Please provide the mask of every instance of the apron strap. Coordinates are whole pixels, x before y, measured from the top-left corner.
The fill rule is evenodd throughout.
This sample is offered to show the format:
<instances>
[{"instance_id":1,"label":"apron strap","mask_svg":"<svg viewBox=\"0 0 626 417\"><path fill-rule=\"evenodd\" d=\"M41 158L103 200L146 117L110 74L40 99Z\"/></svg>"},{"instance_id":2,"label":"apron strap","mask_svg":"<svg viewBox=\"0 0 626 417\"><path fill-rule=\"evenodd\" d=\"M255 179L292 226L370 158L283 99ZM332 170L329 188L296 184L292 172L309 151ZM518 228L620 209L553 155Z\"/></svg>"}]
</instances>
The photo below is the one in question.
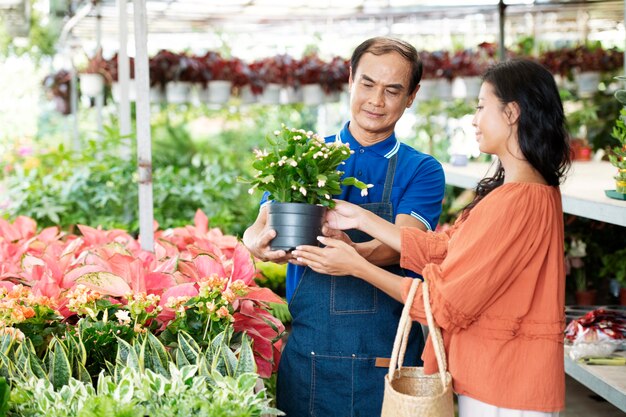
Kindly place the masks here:
<instances>
[{"instance_id":1,"label":"apron strap","mask_svg":"<svg viewBox=\"0 0 626 417\"><path fill-rule=\"evenodd\" d=\"M391 201L391 197L393 185L397 163L398 155L397 151L389 160L386 176L383 193L382 200L381 202L385 203L389 203Z\"/></svg>"}]
</instances>

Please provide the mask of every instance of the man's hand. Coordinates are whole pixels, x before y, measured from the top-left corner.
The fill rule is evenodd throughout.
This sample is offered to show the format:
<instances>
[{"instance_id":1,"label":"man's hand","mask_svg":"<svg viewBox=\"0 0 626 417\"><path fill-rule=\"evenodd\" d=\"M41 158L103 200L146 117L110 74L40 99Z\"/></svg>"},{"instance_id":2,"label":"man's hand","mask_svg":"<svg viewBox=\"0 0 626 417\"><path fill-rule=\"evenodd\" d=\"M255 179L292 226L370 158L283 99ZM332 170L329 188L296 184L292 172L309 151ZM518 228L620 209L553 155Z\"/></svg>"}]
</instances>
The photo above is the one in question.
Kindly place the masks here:
<instances>
[{"instance_id":1,"label":"man's hand","mask_svg":"<svg viewBox=\"0 0 626 417\"><path fill-rule=\"evenodd\" d=\"M271 261L277 263L285 263L292 260L292 255L283 250L271 251L270 243L276 235L276 231L268 227L267 222L267 207L262 207L254 223L244 232L243 239L244 244L255 257L263 261Z\"/></svg>"}]
</instances>

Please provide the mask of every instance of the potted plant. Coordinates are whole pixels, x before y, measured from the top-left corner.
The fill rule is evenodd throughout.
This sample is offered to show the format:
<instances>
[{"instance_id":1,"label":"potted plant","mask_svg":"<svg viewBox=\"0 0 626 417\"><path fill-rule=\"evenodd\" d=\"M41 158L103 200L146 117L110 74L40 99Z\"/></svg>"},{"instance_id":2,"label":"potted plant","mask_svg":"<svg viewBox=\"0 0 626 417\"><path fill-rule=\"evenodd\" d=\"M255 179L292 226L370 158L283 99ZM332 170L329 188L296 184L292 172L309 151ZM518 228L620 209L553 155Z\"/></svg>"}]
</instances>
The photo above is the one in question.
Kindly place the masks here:
<instances>
[{"instance_id":1,"label":"potted plant","mask_svg":"<svg viewBox=\"0 0 626 417\"><path fill-rule=\"evenodd\" d=\"M296 78L302 90L304 104L309 105L318 105L324 102L324 91L322 87L322 81L323 73L325 69L326 63L315 54L305 55L300 61L296 73Z\"/></svg>"},{"instance_id":2,"label":"potted plant","mask_svg":"<svg viewBox=\"0 0 626 417\"><path fill-rule=\"evenodd\" d=\"M71 73L66 70L61 70L57 72L47 75L42 82L47 97L54 102L56 110L62 114L67 115L71 114L70 98L71 88L71 80L72 76Z\"/></svg>"},{"instance_id":3,"label":"potted plant","mask_svg":"<svg viewBox=\"0 0 626 417\"><path fill-rule=\"evenodd\" d=\"M598 118L597 113L598 109L597 105L587 100L576 100L565 102L567 128L571 139L571 155L573 160L580 161L590 161L592 156L592 147L589 142L588 135L589 128L598 123Z\"/></svg>"},{"instance_id":4,"label":"potted plant","mask_svg":"<svg viewBox=\"0 0 626 417\"><path fill-rule=\"evenodd\" d=\"M299 129L290 128L283 125L281 129L266 137L270 149L256 150L253 168L259 172L250 180L242 179L242 181L251 184L250 193L258 189L268 193L268 198L271 202L268 207L268 225L277 231L277 237L270 243L273 250L291 250L302 244L317 245L316 237L320 235L326 208L335 206L332 196L341 193L341 184L356 186L364 196L372 186L364 183L353 177L341 178L343 173L337 169L352 153L348 145L338 141L327 143L319 135Z\"/></svg>"},{"instance_id":5,"label":"potted plant","mask_svg":"<svg viewBox=\"0 0 626 417\"><path fill-rule=\"evenodd\" d=\"M350 64L349 59L345 59L336 55L328 62L324 64L320 78L320 82L329 102L339 101L341 92L348 91L349 74Z\"/></svg>"},{"instance_id":6,"label":"potted plant","mask_svg":"<svg viewBox=\"0 0 626 417\"><path fill-rule=\"evenodd\" d=\"M586 276L585 265L583 258L587 255L585 242L577 238L572 238L569 245L566 244L566 264L567 274L571 276L575 279L575 286L576 290L575 295L577 305L595 305L596 299L596 289L590 289Z\"/></svg>"},{"instance_id":7,"label":"potted plant","mask_svg":"<svg viewBox=\"0 0 626 417\"><path fill-rule=\"evenodd\" d=\"M622 108L620 112L620 116L616 121L613 129L612 136L619 141L619 145L614 147L609 154L609 160L617 169L617 173L615 177L616 185L615 195L609 192L609 196L615 198L626 199L626 126L624 121L626 120L626 108ZM626 89L619 89L615 94L616 99L623 105L626 105ZM626 76L619 76L615 78L622 81L626 80Z\"/></svg>"},{"instance_id":8,"label":"potted plant","mask_svg":"<svg viewBox=\"0 0 626 417\"><path fill-rule=\"evenodd\" d=\"M626 305L626 248L622 248L612 253L606 254L601 257L602 266L599 272L599 277L613 278L619 284L620 288L618 295L621 305Z\"/></svg>"},{"instance_id":9,"label":"potted plant","mask_svg":"<svg viewBox=\"0 0 626 417\"><path fill-rule=\"evenodd\" d=\"M237 75L237 70L239 61L235 59L228 59L223 57L217 52L208 51L204 56L196 58L199 68L199 80L202 85L199 95L200 99L205 102L221 104L225 103L230 99L233 82Z\"/></svg>"},{"instance_id":10,"label":"potted plant","mask_svg":"<svg viewBox=\"0 0 626 417\"><path fill-rule=\"evenodd\" d=\"M102 57L102 49L99 49L93 57L89 58L86 67L79 71L79 80L81 93L89 97L96 97L104 91L105 84L111 84L111 75L109 72L109 65L107 60Z\"/></svg>"}]
</instances>

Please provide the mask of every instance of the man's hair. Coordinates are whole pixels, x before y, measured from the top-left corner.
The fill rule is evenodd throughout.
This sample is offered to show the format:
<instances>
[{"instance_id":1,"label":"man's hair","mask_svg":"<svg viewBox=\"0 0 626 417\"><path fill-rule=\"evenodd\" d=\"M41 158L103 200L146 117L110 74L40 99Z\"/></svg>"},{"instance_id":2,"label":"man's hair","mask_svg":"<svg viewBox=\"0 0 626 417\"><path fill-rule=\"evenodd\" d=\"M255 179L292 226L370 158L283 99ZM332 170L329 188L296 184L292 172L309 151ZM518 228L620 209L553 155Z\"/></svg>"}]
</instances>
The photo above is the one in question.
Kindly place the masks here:
<instances>
[{"instance_id":1,"label":"man's hair","mask_svg":"<svg viewBox=\"0 0 626 417\"><path fill-rule=\"evenodd\" d=\"M383 37L375 37L366 40L358 46L354 51L351 58L351 67L353 76L356 73L358 65L362 56L366 53L371 53L378 56L394 52L399 54L411 65L411 75L408 94L412 94L417 87L421 79L422 73L422 63L416 50L413 46L406 42L395 38Z\"/></svg>"}]
</instances>

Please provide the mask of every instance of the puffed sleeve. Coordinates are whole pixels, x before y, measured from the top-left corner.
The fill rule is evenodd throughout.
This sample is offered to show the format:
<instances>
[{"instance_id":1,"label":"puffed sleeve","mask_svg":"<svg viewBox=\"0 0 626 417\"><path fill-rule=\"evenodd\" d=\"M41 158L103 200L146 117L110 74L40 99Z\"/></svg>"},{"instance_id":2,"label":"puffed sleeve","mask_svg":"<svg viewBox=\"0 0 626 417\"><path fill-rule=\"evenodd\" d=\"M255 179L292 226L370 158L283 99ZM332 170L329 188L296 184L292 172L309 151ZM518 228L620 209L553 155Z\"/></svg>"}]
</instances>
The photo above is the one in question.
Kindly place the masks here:
<instances>
[{"instance_id":1,"label":"puffed sleeve","mask_svg":"<svg viewBox=\"0 0 626 417\"><path fill-rule=\"evenodd\" d=\"M442 263L429 263L423 267L422 274L429 285L433 315L438 325L450 333L468 327L490 303L504 293L536 253L545 228L552 222L541 217L548 212L555 212L545 207L546 199L526 187L517 187L512 189L495 190L474 208L449 241L446 256ZM424 321L423 299L419 290L412 307L412 318ZM411 241L409 232L402 235L402 252L415 250L416 245ZM403 296L405 300L410 282L403 282ZM405 253L405 257L411 257L412 253ZM418 253L417 258L424 257Z\"/></svg>"}]
</instances>

